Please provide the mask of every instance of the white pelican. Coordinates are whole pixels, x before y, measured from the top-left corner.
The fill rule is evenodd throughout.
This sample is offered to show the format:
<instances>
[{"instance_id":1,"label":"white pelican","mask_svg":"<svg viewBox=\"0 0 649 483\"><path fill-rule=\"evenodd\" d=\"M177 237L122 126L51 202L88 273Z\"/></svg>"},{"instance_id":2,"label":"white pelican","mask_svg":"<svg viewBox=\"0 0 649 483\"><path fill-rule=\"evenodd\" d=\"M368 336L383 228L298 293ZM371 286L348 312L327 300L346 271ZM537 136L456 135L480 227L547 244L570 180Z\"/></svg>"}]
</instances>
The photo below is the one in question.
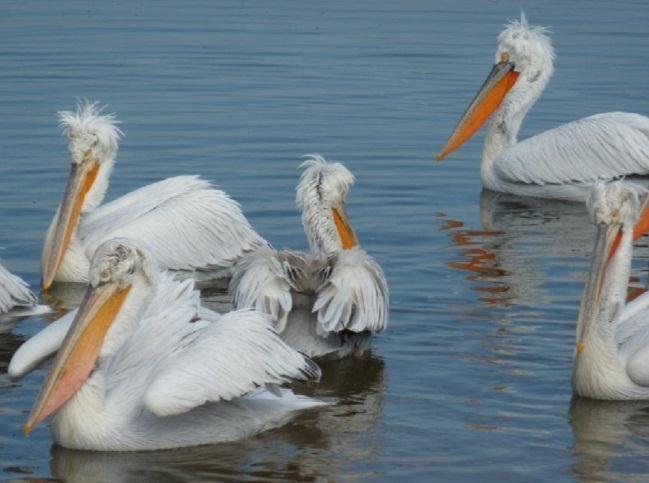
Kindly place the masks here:
<instances>
[{"instance_id":1,"label":"white pelican","mask_svg":"<svg viewBox=\"0 0 649 483\"><path fill-rule=\"evenodd\" d=\"M264 242L252 229L237 204L223 192L212 187L210 183L195 176L178 176L145 186L106 204L100 206L107 188L121 134L113 115L102 115L96 103L78 107L77 112L60 112L61 123L70 141L71 169L63 201L54 217L47 235L43 251L42 264L44 289L48 289L54 281L75 282L87 282L89 264L95 250L102 242L114 237L124 237L147 243L162 268L191 270L205 268L228 270L243 253L261 246Z\"/></svg>"},{"instance_id":2,"label":"white pelican","mask_svg":"<svg viewBox=\"0 0 649 483\"><path fill-rule=\"evenodd\" d=\"M441 160L474 135L493 113L486 137L481 164L482 185L490 190L520 195L581 201L586 199L594 183L626 176L649 176L649 118L638 114L619 112L604 113L574 121L519 142L517 136L524 117L541 94L553 72L554 53L546 28L529 26L523 14L521 20L510 22L498 37L499 42L492 70L437 158Z\"/></svg>"},{"instance_id":3,"label":"white pelican","mask_svg":"<svg viewBox=\"0 0 649 483\"><path fill-rule=\"evenodd\" d=\"M251 310L236 311L221 315L202 307L192 280L175 281L170 274L157 270L153 257L143 248L124 238L106 241L96 252L90 270L90 283L84 301L78 311L53 323L20 347L11 360L8 372L11 378L18 379L58 348L56 358L25 426L26 434L52 413L52 429L55 441L68 448L107 451L152 450L236 440L280 424L298 410L318 406L325 403L276 387L290 379L317 379L321 373L317 365L282 342L267 315Z\"/></svg>"},{"instance_id":4,"label":"white pelican","mask_svg":"<svg viewBox=\"0 0 649 483\"><path fill-rule=\"evenodd\" d=\"M309 242L311 253L303 254L264 247L243 257L235 267L230 286L234 307L251 307L271 314L282 337L288 344L311 357L328 356L342 357L352 353L361 354L368 345L371 335L386 329L388 316L388 287L380 266L360 247L345 210L344 200L355 178L341 163L330 163L318 155L314 155L302 164L303 170L296 192L297 203L302 212L302 220Z\"/></svg>"},{"instance_id":5,"label":"white pelican","mask_svg":"<svg viewBox=\"0 0 649 483\"><path fill-rule=\"evenodd\" d=\"M575 352L572 378L573 390L578 395L595 399L616 400L649 399L649 291L627 304L626 300L633 248L632 244L634 228L640 207L639 197L637 188L619 181L607 185L601 184L596 185L588 201L588 208L593 221L597 226L597 234L592 259L591 270L584 289L577 325L577 342ZM649 202L647 195L644 204Z\"/></svg>"},{"instance_id":6,"label":"white pelican","mask_svg":"<svg viewBox=\"0 0 649 483\"><path fill-rule=\"evenodd\" d=\"M34 308L36 305L36 298L29 288L26 282L19 277L11 273L0 264L0 315L5 314L9 312L18 310L20 312Z\"/></svg>"}]
</instances>

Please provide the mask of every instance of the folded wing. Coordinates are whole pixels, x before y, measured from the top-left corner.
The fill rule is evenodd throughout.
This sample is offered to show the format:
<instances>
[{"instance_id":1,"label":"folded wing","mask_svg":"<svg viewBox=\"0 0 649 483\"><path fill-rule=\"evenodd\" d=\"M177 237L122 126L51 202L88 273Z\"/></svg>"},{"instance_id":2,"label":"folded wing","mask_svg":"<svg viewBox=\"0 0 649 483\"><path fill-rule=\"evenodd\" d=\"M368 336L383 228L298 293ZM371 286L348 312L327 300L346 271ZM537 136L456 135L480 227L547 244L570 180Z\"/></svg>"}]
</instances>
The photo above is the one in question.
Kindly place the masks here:
<instances>
[{"instance_id":1,"label":"folded wing","mask_svg":"<svg viewBox=\"0 0 649 483\"><path fill-rule=\"evenodd\" d=\"M295 253L285 251L280 252L271 248L262 248L246 256L236 265L230 285L234 308L254 308L271 316L277 330L282 333L286 325L288 316L293 307L292 290L296 289L296 281L303 278L306 265L304 259Z\"/></svg>"},{"instance_id":2,"label":"folded wing","mask_svg":"<svg viewBox=\"0 0 649 483\"><path fill-rule=\"evenodd\" d=\"M36 298L22 279L7 270L0 264L0 314L5 313L17 306L30 306L36 304Z\"/></svg>"},{"instance_id":3,"label":"folded wing","mask_svg":"<svg viewBox=\"0 0 649 483\"><path fill-rule=\"evenodd\" d=\"M228 269L244 254L267 243L251 227L241 211L240 206L221 190L216 189L208 182L196 176L177 176L143 187L102 206L87 215L79 229L79 234L90 257L99 245L110 238L125 237L149 245L162 267L173 269L196 269L201 268Z\"/></svg>"},{"instance_id":4,"label":"folded wing","mask_svg":"<svg viewBox=\"0 0 649 483\"><path fill-rule=\"evenodd\" d=\"M217 321L204 326L202 330L195 332L184 340L182 348L169 355L154 371L144 397L144 405L157 416L168 416L184 413L207 402L213 402L241 397L266 384L281 384L293 379L302 380L318 379L320 375L319 367L306 357L287 346L279 337L271 325L270 316L248 309L226 313Z\"/></svg>"},{"instance_id":5,"label":"folded wing","mask_svg":"<svg viewBox=\"0 0 649 483\"><path fill-rule=\"evenodd\" d=\"M317 292L317 298L313 308L318 317L318 329L322 334L347 330L354 332L361 332L367 330L374 332L382 331L386 328L388 315L389 295L387 284L380 266L363 250L357 247L350 250L342 250L329 260L328 276Z\"/></svg>"},{"instance_id":6,"label":"folded wing","mask_svg":"<svg viewBox=\"0 0 649 483\"><path fill-rule=\"evenodd\" d=\"M499 178L509 182L535 184L561 184L579 182L594 182L600 180L608 180L624 176L649 174L649 119L641 115L621 112L612 112L592 116L568 123L522 141L508 150L495 160L494 168Z\"/></svg>"}]
</instances>

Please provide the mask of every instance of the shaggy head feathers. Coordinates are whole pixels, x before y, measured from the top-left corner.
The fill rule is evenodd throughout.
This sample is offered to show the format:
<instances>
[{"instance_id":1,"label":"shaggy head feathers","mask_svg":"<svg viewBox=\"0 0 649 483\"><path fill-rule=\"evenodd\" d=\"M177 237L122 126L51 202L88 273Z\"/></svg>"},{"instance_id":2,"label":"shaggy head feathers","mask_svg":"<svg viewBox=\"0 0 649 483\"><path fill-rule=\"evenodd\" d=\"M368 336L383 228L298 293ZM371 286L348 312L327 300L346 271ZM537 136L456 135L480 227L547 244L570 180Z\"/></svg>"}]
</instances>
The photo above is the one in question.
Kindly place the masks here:
<instances>
[{"instance_id":1,"label":"shaggy head feathers","mask_svg":"<svg viewBox=\"0 0 649 483\"><path fill-rule=\"evenodd\" d=\"M296 190L296 202L302 213L302 219L309 241L311 249L318 252L333 253L340 248L341 242L332 217L332 207L339 208L343 207L346 196L355 179L351 172L340 163L329 163L322 156L316 154L307 156L307 160L299 167L304 168Z\"/></svg>"},{"instance_id":2,"label":"shaggy head feathers","mask_svg":"<svg viewBox=\"0 0 649 483\"><path fill-rule=\"evenodd\" d=\"M639 193L629 185L621 181L608 183L598 183L593 189L587 201L587 206L591 219L594 224L616 225L634 226L638 215L639 201Z\"/></svg>"},{"instance_id":3,"label":"shaggy head feathers","mask_svg":"<svg viewBox=\"0 0 649 483\"><path fill-rule=\"evenodd\" d=\"M547 71L551 74L553 68L554 52L549 35L550 31L546 27L534 26L529 25L523 12L521 12L521 20L510 20L498 37L499 44L496 53L496 63L500 62L503 54L508 54L510 61L515 64L515 69L531 81L536 77L541 70Z\"/></svg>"},{"instance_id":4,"label":"shaggy head feathers","mask_svg":"<svg viewBox=\"0 0 649 483\"><path fill-rule=\"evenodd\" d=\"M303 172L296 190L296 199L298 207L303 211L308 205L317 204L325 205L329 207L343 203L350 187L354 184L355 179L352 173L341 163L329 163L319 154L306 155L306 159L300 166Z\"/></svg>"},{"instance_id":5,"label":"shaggy head feathers","mask_svg":"<svg viewBox=\"0 0 649 483\"><path fill-rule=\"evenodd\" d=\"M122 238L115 238L104 243L97 249L91 263L89 275L90 283L93 287L110 282L114 282L126 285L140 272L151 283L154 275L157 271L152 258L146 249L137 245L130 240Z\"/></svg>"},{"instance_id":6,"label":"shaggy head feathers","mask_svg":"<svg viewBox=\"0 0 649 483\"><path fill-rule=\"evenodd\" d=\"M77 164L81 163L88 154L94 159L101 161L113 158L118 148L118 142L123 134L117 126L118 122L114 114L101 114L105 107L100 105L96 102L84 102L77 105L76 112L68 111L62 111L58 112L61 128L69 140L69 146L72 162Z\"/></svg>"}]
</instances>

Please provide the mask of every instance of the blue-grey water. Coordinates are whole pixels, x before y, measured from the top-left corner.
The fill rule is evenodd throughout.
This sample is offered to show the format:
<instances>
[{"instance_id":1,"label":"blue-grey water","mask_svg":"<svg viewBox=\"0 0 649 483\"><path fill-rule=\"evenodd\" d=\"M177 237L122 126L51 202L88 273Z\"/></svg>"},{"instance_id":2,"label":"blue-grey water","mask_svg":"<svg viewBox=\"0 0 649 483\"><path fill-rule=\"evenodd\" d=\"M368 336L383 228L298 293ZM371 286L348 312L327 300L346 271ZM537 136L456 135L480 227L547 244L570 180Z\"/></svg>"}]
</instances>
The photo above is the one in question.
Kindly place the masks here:
<instances>
[{"instance_id":1,"label":"blue-grey water","mask_svg":"<svg viewBox=\"0 0 649 483\"><path fill-rule=\"evenodd\" d=\"M523 138L570 120L603 111L624 110L649 114L649 9L643 1L441 1L217 2L213 1L40 1L0 3L0 241L2 262L38 289L41 242L64 188L68 163L66 143L57 129L56 111L73 107L76 99L99 99L120 117L125 134L108 195L109 199L169 175L198 173L214 181L240 202L254 227L276 246L303 249L307 246L293 198L301 154L317 152L345 163L359 179L348 199L348 210L362 244L383 266L391 288L390 326L365 358L325 364L322 384L306 390L319 396L339 398L338 405L306 413L286 426L237 443L144 454L89 454L55 447L46 423L26 439L20 431L47 369L41 368L19 383L11 383L4 372L14 349L48 322L38 316L1 325L0 344L0 467L5 480L53 478L69 481L341 480L604 481L649 479L649 403L627 404L572 400L570 385L574 326L594 232L581 205L542 202L482 193L478 175L483 136L479 135L441 165L433 159L491 66L498 31L524 8L530 22L550 26L557 54L555 78L523 124ZM635 261L634 287L646 286L649 251L642 246Z\"/></svg>"}]
</instances>

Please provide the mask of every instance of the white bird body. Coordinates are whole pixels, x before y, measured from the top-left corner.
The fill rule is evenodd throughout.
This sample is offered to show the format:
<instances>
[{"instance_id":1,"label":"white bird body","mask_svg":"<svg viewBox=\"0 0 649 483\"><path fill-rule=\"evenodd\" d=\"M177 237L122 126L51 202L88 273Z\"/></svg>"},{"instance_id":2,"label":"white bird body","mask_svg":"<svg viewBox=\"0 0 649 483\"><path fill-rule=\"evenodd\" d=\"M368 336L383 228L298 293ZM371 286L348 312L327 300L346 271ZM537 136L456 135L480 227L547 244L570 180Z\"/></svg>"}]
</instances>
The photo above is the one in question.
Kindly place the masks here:
<instances>
[{"instance_id":1,"label":"white bird body","mask_svg":"<svg viewBox=\"0 0 649 483\"><path fill-rule=\"evenodd\" d=\"M577 327L577 345L575 351L572 380L574 392L578 395L595 399L618 400L649 399L649 294L645 293L632 302L626 303L627 292L633 249L633 232L639 211L638 190L625 183L618 182L607 185L596 185L589 200L589 210L598 230L590 273L583 295Z\"/></svg>"},{"instance_id":2,"label":"white bird body","mask_svg":"<svg viewBox=\"0 0 649 483\"><path fill-rule=\"evenodd\" d=\"M147 243L162 268L190 270L206 268L224 271L227 275L239 256L266 243L250 226L239 206L222 191L196 176L178 176L145 186L101 206L113 166L120 134L113 116L101 115L94 104L80 106L78 113L64 112L59 115L70 141L72 168L64 200L53 220L47 235L43 251L43 280L45 289L54 281L71 282L87 282L89 265L96 248L108 239L122 237Z\"/></svg>"},{"instance_id":3,"label":"white bird body","mask_svg":"<svg viewBox=\"0 0 649 483\"><path fill-rule=\"evenodd\" d=\"M89 290L81 308L50 325L23 345L12 358L8 375L17 379L58 349L58 354L52 371L26 425L26 432L53 412L52 430L56 443L69 448L106 451L152 450L236 440L281 424L298 410L320 406L323 402L294 394L289 390L273 387L292 379L311 379L319 377L319 368L311 361L282 342L267 315L251 310L234 311L222 316L200 305L199 293L194 289L192 280L176 281L166 272L158 272L150 255L128 240L112 240L100 246L93 260ZM87 353L85 333L96 329L107 317L106 307L116 310L94 358L85 359ZM78 389L70 380L84 379ZM92 340L102 336L93 333Z\"/></svg>"},{"instance_id":4,"label":"white bird body","mask_svg":"<svg viewBox=\"0 0 649 483\"><path fill-rule=\"evenodd\" d=\"M28 309L33 308L36 304L36 296L30 291L26 282L19 277L9 272L5 267L0 264L0 315L5 314L11 311Z\"/></svg>"},{"instance_id":5,"label":"white bird body","mask_svg":"<svg viewBox=\"0 0 649 483\"><path fill-rule=\"evenodd\" d=\"M352 353L362 353L368 346L371 335L386 329L388 314L388 287L380 266L359 246L344 209L344 199L354 179L351 173L340 163L329 163L319 156L314 156L304 164L305 168L297 189L298 204L302 210L302 218L311 249L309 254L275 250L270 247L259 249L243 257L235 267L230 287L234 306L255 308L271 315L283 339L291 346L311 357L343 357Z\"/></svg>"},{"instance_id":6,"label":"white bird body","mask_svg":"<svg viewBox=\"0 0 649 483\"><path fill-rule=\"evenodd\" d=\"M552 75L554 52L545 28L529 26L523 15L522 20L511 22L500 35L495 66L487 80L463 116L438 159L445 157L470 138L493 112L485 140L481 166L481 180L486 189L519 195L585 201L595 183L627 176L649 176L649 118L638 114L619 112L598 114L568 123L519 142L517 138L524 117L540 96ZM649 180L638 180L645 186Z\"/></svg>"}]
</instances>

